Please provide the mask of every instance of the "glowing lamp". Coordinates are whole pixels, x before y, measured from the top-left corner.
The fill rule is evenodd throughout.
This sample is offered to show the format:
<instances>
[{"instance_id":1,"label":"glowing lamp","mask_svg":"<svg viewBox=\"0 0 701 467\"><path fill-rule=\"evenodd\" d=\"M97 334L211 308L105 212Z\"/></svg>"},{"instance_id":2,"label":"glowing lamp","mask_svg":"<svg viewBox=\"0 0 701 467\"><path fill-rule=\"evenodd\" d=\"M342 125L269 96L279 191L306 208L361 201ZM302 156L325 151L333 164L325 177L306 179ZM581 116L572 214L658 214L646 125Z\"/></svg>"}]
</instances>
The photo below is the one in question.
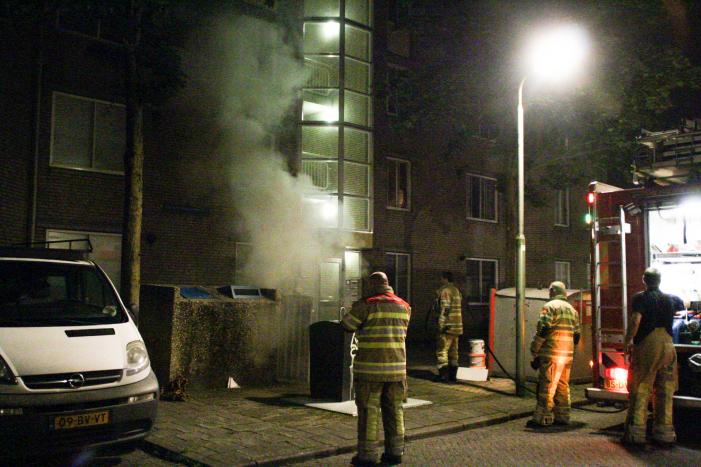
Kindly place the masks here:
<instances>
[{"instance_id":1,"label":"glowing lamp","mask_svg":"<svg viewBox=\"0 0 701 467\"><path fill-rule=\"evenodd\" d=\"M610 368L606 368L605 375L606 379L615 380L615 381L625 383L628 379L628 370L624 368L616 367L612 367Z\"/></svg>"}]
</instances>

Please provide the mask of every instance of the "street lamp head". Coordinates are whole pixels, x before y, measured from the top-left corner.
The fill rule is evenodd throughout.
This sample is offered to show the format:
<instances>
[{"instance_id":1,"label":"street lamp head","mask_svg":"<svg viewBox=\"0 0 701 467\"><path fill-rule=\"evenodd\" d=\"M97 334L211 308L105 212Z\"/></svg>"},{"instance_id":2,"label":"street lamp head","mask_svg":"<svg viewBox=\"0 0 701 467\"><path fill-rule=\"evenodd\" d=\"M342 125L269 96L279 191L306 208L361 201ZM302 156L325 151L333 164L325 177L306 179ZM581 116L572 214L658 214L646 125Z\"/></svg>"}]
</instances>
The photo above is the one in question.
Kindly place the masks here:
<instances>
[{"instance_id":1,"label":"street lamp head","mask_svg":"<svg viewBox=\"0 0 701 467\"><path fill-rule=\"evenodd\" d=\"M529 75L548 81L557 81L565 79L575 72L581 65L587 55L589 43L585 31L576 25L560 25L544 31L533 40L529 49Z\"/></svg>"}]
</instances>

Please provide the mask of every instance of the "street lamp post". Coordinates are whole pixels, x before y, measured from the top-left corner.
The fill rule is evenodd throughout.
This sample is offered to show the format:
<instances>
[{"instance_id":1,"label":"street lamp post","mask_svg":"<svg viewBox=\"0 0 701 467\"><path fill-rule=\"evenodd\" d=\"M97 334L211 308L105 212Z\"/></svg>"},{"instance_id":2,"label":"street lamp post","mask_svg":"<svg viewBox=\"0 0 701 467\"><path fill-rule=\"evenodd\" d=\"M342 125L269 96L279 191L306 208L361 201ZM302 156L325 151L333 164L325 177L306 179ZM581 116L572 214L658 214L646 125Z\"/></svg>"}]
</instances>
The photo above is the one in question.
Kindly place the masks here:
<instances>
[{"instance_id":1,"label":"street lamp post","mask_svg":"<svg viewBox=\"0 0 701 467\"><path fill-rule=\"evenodd\" d=\"M516 250L516 361L515 375L516 392L519 397L525 395L525 311L526 255L526 242L524 230L524 193L525 189L524 174L524 126L523 87L529 75L525 75L520 83L518 90L517 124L518 140L518 184ZM531 50L532 72L540 77L550 79L561 79L576 68L583 59L586 53L586 39L582 30L573 26L566 26L549 30L534 42Z\"/></svg>"},{"instance_id":2,"label":"street lamp post","mask_svg":"<svg viewBox=\"0 0 701 467\"><path fill-rule=\"evenodd\" d=\"M524 231L524 126L523 89L527 76L520 81L518 92L518 106L517 110L518 118L518 196L517 208L518 210L517 219L516 250L516 349L516 392L518 396L524 396L524 371L525 371L523 350L525 346L525 279L526 243Z\"/></svg>"}]
</instances>

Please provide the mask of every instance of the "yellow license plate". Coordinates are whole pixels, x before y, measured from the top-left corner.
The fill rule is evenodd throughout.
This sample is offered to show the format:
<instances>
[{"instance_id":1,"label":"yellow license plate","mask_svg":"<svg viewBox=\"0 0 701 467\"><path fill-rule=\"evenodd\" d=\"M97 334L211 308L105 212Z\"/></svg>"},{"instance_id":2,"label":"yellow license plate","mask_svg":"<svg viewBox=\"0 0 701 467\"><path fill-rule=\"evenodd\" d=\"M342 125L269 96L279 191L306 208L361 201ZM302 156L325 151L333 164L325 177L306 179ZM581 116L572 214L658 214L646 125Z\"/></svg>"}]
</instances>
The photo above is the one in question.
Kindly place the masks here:
<instances>
[{"instance_id":1,"label":"yellow license plate","mask_svg":"<svg viewBox=\"0 0 701 467\"><path fill-rule=\"evenodd\" d=\"M611 380L606 379L605 381L604 379L604 389L618 391L626 391L627 387L627 381Z\"/></svg>"},{"instance_id":2,"label":"yellow license plate","mask_svg":"<svg viewBox=\"0 0 701 467\"><path fill-rule=\"evenodd\" d=\"M72 429L98 425L108 424L110 421L110 415L109 411L101 411L97 412L81 413L76 414L62 415L54 417L52 427L55 430L59 430Z\"/></svg>"}]
</instances>

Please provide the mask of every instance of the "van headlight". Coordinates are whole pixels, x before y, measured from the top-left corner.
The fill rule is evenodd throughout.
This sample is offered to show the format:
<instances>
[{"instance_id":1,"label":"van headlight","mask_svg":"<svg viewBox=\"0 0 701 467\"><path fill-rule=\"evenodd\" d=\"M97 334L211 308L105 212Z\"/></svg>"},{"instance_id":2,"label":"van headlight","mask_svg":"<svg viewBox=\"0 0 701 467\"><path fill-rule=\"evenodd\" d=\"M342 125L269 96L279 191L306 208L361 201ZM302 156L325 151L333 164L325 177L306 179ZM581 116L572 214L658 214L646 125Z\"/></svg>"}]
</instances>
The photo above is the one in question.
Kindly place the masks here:
<instances>
[{"instance_id":1,"label":"van headlight","mask_svg":"<svg viewBox=\"0 0 701 467\"><path fill-rule=\"evenodd\" d=\"M126 371L127 377L138 373L149 367L149 357L145 346L142 341L135 341L128 343L126 348L127 358L127 369Z\"/></svg>"},{"instance_id":2,"label":"van headlight","mask_svg":"<svg viewBox=\"0 0 701 467\"><path fill-rule=\"evenodd\" d=\"M9 384L13 385L17 384L17 380L15 376L5 361L1 356L0 359L0 384Z\"/></svg>"}]
</instances>

